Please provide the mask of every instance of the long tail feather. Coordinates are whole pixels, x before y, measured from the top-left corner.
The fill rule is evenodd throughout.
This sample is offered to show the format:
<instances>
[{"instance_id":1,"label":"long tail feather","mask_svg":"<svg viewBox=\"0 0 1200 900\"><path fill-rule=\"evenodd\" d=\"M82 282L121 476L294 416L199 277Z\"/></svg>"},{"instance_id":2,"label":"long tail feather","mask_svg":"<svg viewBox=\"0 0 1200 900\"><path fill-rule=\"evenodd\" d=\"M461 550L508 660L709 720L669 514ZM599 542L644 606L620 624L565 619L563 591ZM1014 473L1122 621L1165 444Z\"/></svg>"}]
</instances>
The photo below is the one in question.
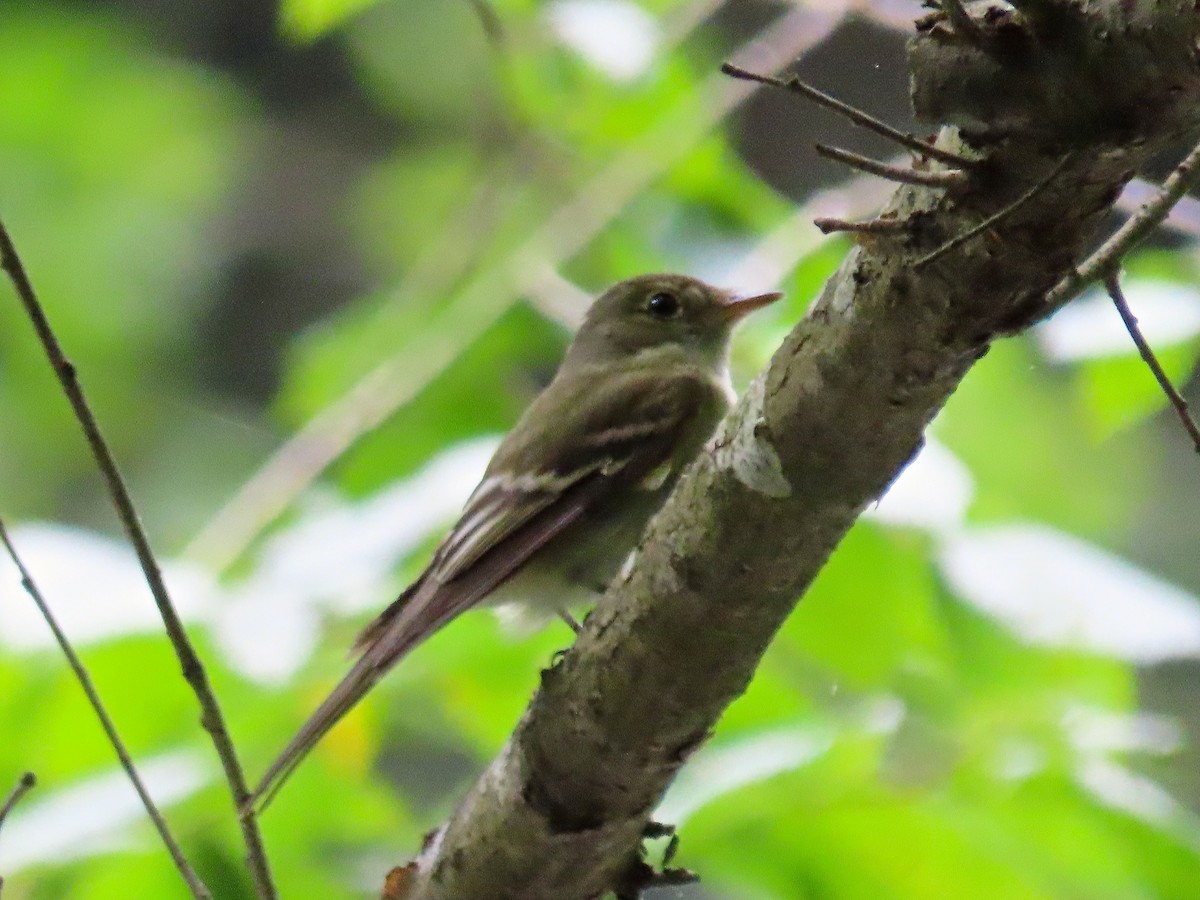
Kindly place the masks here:
<instances>
[{"instance_id":1,"label":"long tail feather","mask_svg":"<svg viewBox=\"0 0 1200 900\"><path fill-rule=\"evenodd\" d=\"M258 813L264 811L307 754L374 685L382 673L365 654L353 667L305 723L263 775L247 804Z\"/></svg>"},{"instance_id":2,"label":"long tail feather","mask_svg":"<svg viewBox=\"0 0 1200 900\"><path fill-rule=\"evenodd\" d=\"M355 645L363 654L268 769L247 803L248 810L261 812L277 794L285 781L320 739L369 692L376 682L397 662L446 623L479 602L498 585L506 581L538 549L580 516L594 495L605 489L604 479L596 474L560 497L558 502L506 537L502 553L494 550L481 556L457 578L444 582L424 574L363 631Z\"/></svg>"},{"instance_id":3,"label":"long tail feather","mask_svg":"<svg viewBox=\"0 0 1200 900\"><path fill-rule=\"evenodd\" d=\"M408 586L404 591L365 627L360 632L356 637L353 644L352 652L364 654L373 646L377 645L404 608L408 605L418 590L425 582L425 572L421 577Z\"/></svg>"},{"instance_id":4,"label":"long tail feather","mask_svg":"<svg viewBox=\"0 0 1200 900\"><path fill-rule=\"evenodd\" d=\"M246 804L256 812L262 812L274 798L292 773L312 749L371 689L387 671L446 622L473 604L478 595L458 590L447 592L432 584L429 590L416 592L392 605L365 630L358 643L363 655L304 724L265 773Z\"/></svg>"}]
</instances>

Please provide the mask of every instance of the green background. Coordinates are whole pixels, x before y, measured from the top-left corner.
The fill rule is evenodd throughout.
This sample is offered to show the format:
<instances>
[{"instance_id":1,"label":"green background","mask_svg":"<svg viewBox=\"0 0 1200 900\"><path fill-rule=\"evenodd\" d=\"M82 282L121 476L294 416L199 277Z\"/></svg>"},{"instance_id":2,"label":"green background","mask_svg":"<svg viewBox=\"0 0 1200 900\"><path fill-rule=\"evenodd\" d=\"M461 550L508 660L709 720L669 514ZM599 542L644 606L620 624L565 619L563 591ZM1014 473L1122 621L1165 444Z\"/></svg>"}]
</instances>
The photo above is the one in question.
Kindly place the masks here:
<instances>
[{"instance_id":1,"label":"green background","mask_svg":"<svg viewBox=\"0 0 1200 900\"><path fill-rule=\"evenodd\" d=\"M477 477L493 441L551 374L586 297L638 271L683 270L744 290L785 289L788 300L746 323L734 347L735 380L744 387L812 299L849 245L810 226L815 214L869 214L881 190L813 157L816 138L884 156L894 151L791 97L754 93L716 73L724 58L759 69L790 61L821 86L905 125L904 26L922 11L907 2L872 3L870 13L771 2L299 0L285 2L4 3L0 16L0 210L120 460L215 683L249 772L256 776L341 673L354 631L417 571ZM993 347L933 425L936 451L852 532L769 651L755 680L673 788L662 814L682 826L678 862L702 875L701 885L656 894L692 898L1192 898L1200 891L1200 712L1195 701L1200 651L1200 463L1105 301L1095 299L1086 317ZM253 896L216 762L113 520L87 450L11 289L0 286L0 510L89 667L191 859L220 899ZM560 624L516 637L489 614L470 614L419 649L312 755L262 822L283 897L368 897L444 818L511 731L549 658L571 637ZM5 900L186 896L149 825L123 793L110 747L8 569L0 586L0 791L30 768L41 782L0 832ZM1174 233L1130 262L1127 292L1180 384L1196 365L1200 312L1193 238ZM339 449L323 472L293 459L246 531L215 517L251 475L312 424ZM1066 331L1084 343L1073 355L1051 349ZM606 39L615 63L588 49L583 38Z\"/></svg>"}]
</instances>

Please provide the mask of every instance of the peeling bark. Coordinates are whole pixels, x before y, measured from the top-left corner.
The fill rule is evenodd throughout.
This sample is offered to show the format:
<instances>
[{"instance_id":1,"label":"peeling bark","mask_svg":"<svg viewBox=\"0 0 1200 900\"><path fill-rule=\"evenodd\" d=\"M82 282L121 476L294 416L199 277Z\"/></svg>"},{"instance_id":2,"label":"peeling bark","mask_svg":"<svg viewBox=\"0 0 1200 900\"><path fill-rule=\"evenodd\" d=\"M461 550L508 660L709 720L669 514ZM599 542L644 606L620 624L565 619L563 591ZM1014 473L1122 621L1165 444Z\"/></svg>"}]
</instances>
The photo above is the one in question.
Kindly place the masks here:
<instances>
[{"instance_id":1,"label":"peeling bark","mask_svg":"<svg viewBox=\"0 0 1200 900\"><path fill-rule=\"evenodd\" d=\"M965 189L949 191L902 185L883 214L908 223L902 232L864 235L651 524L629 574L609 588L572 650L543 674L540 688L507 745L419 857L406 896L412 900L587 900L609 891L636 859L643 828L674 774L706 737L726 706L742 693L773 636L860 512L878 498L920 447L924 429L994 339L1026 328L1041 316L1040 298L1084 255L1122 186L1151 156L1200 126L1199 14L1190 2L1025 0L1012 6L989 0L965 4L983 39L965 42L936 16L923 21L910 49L912 92L918 114L945 124L938 145L981 160ZM1058 165L1062 174L993 228L916 270L914 262L1026 193Z\"/></svg>"}]
</instances>

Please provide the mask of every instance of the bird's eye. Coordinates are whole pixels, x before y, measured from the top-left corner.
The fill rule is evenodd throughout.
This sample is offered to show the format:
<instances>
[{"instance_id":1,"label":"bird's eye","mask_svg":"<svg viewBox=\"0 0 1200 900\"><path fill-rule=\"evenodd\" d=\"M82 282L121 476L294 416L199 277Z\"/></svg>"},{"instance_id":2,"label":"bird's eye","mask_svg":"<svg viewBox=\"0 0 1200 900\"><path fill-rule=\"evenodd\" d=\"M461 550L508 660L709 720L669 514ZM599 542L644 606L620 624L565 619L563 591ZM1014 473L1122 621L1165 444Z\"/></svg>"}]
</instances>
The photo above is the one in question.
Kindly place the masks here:
<instances>
[{"instance_id":1,"label":"bird's eye","mask_svg":"<svg viewBox=\"0 0 1200 900\"><path fill-rule=\"evenodd\" d=\"M667 292L656 292L650 296L647 302L647 309L653 316L659 319L669 319L678 315L681 308L678 298L674 294Z\"/></svg>"}]
</instances>

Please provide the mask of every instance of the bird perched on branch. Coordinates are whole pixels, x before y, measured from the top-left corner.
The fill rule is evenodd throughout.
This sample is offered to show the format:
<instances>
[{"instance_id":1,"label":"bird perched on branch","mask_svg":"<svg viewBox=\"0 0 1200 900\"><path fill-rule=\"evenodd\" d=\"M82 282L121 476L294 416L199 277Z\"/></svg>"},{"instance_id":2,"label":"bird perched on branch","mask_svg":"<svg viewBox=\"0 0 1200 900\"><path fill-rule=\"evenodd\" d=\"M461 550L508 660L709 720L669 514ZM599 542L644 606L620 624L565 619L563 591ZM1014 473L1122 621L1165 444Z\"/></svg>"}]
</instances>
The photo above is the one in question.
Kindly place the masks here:
<instances>
[{"instance_id":1,"label":"bird perched on branch","mask_svg":"<svg viewBox=\"0 0 1200 900\"><path fill-rule=\"evenodd\" d=\"M648 519L661 505L685 466L696 456L732 400L727 361L731 329L743 316L780 298L778 292L741 297L683 275L654 274L619 282L594 301L551 384L536 398L501 443L461 515L419 577L361 633L356 643L359 659L268 769L249 803L265 805L308 751L407 653L460 613L484 603L521 601L563 613L601 591L633 549Z\"/></svg>"}]
</instances>

